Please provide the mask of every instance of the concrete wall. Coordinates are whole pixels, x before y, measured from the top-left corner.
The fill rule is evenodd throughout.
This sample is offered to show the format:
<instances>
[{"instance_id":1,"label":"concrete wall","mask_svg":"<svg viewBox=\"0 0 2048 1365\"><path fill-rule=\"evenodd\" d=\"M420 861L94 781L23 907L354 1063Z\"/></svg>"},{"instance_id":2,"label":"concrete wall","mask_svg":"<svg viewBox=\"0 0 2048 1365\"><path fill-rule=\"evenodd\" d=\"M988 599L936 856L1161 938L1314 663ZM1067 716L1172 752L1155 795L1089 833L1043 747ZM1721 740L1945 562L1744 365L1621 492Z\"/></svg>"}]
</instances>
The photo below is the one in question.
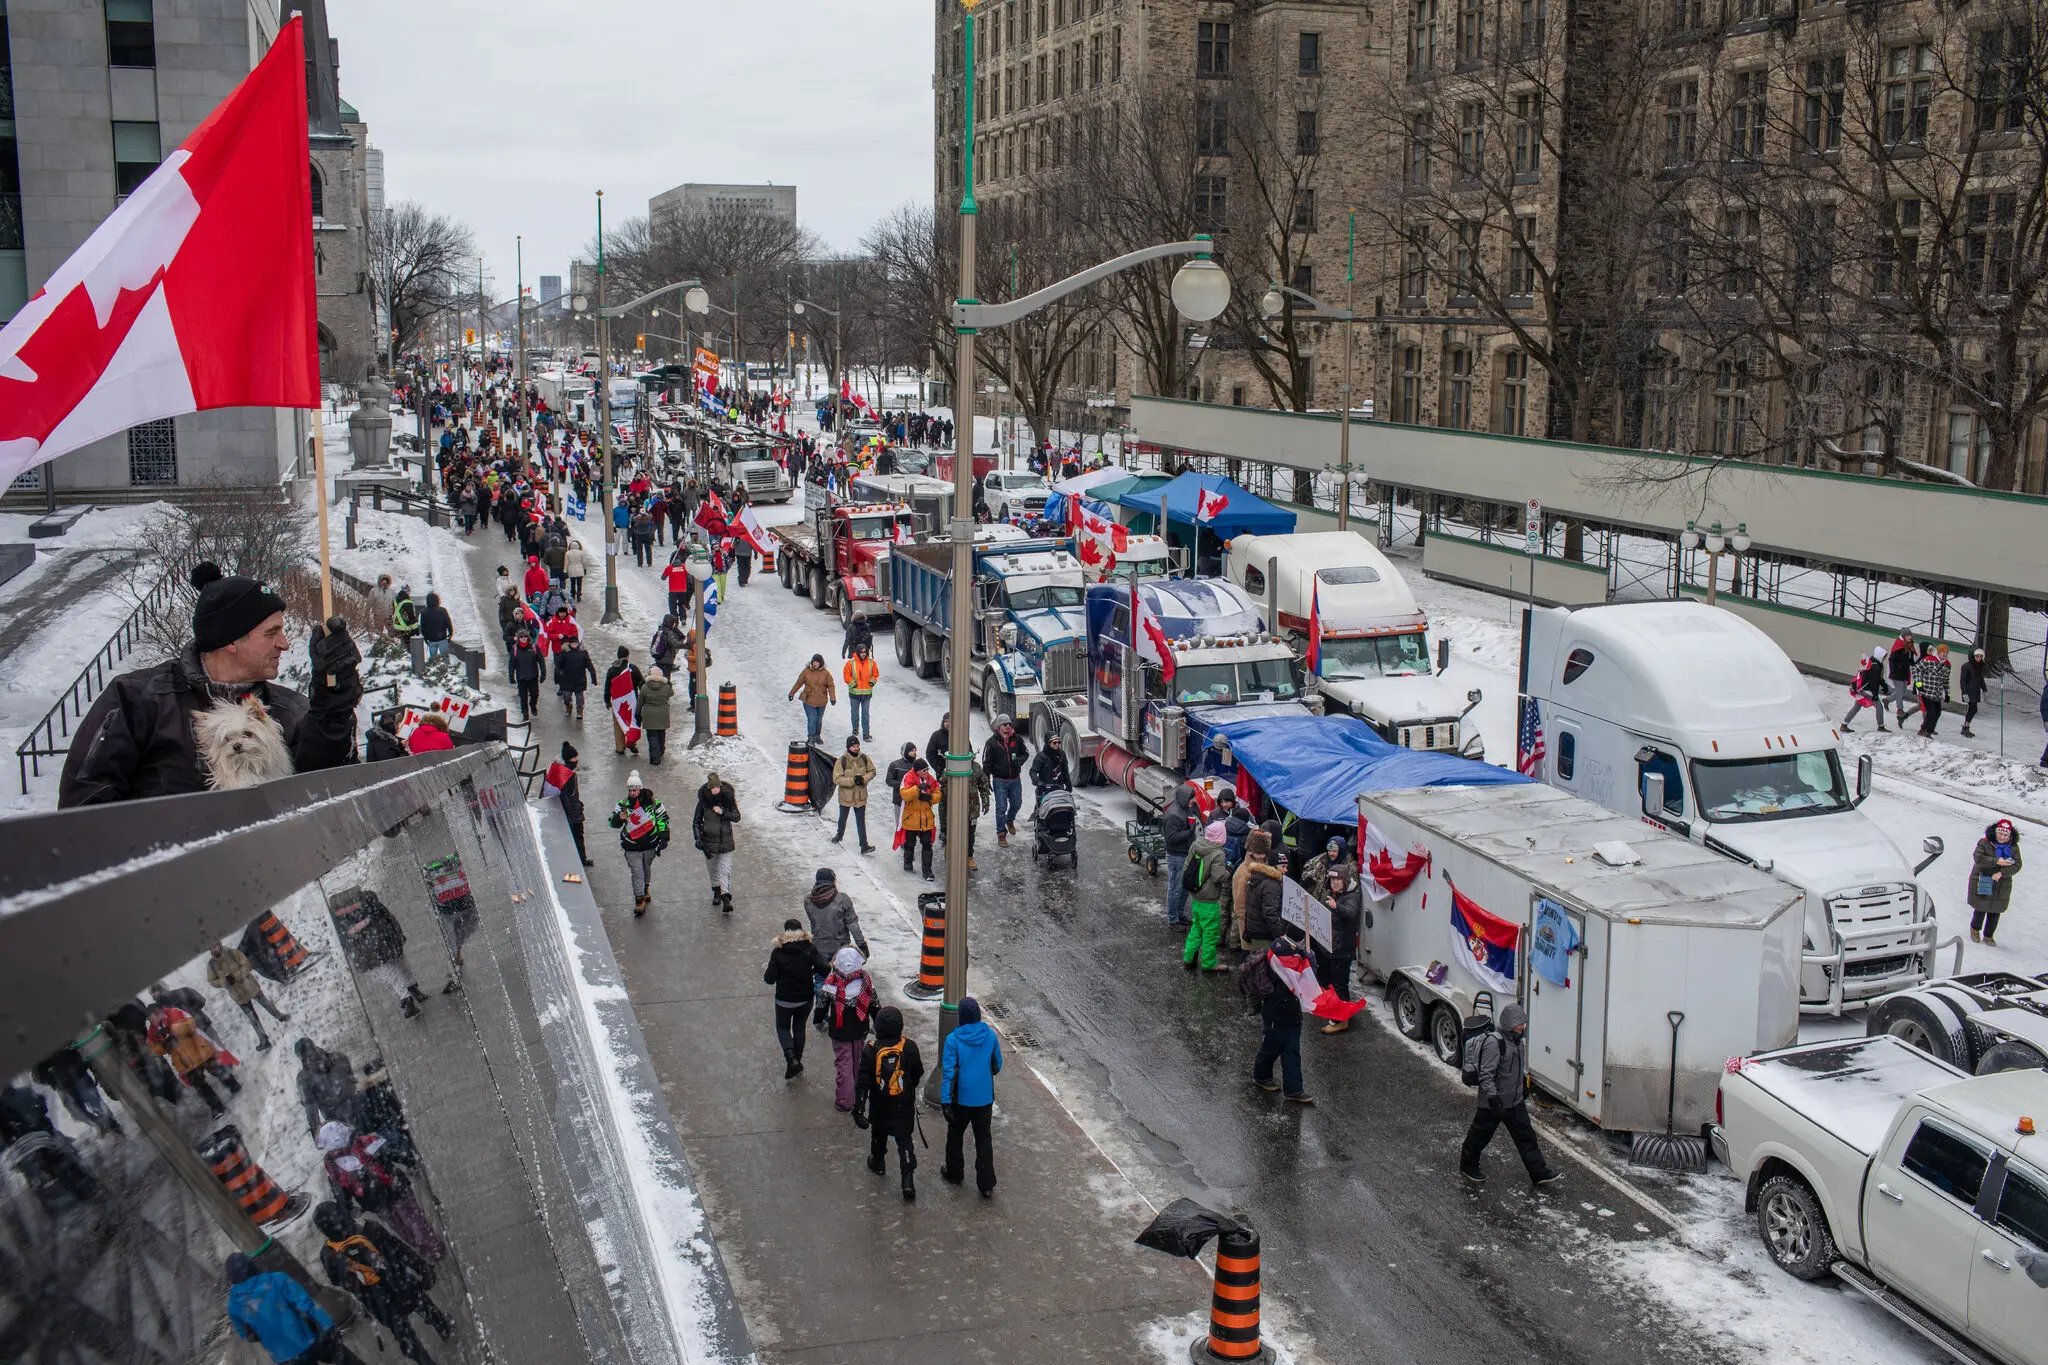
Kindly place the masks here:
<instances>
[{"instance_id":1,"label":"concrete wall","mask_svg":"<svg viewBox=\"0 0 2048 1365\"><path fill-rule=\"evenodd\" d=\"M1552 558L1531 557L1518 548L1444 535L1429 535L1424 542L1423 570L1427 575L1524 600L1530 596L1530 565L1535 567L1535 601L1541 605L1579 606L1606 603L1609 594L1606 570Z\"/></svg>"}]
</instances>

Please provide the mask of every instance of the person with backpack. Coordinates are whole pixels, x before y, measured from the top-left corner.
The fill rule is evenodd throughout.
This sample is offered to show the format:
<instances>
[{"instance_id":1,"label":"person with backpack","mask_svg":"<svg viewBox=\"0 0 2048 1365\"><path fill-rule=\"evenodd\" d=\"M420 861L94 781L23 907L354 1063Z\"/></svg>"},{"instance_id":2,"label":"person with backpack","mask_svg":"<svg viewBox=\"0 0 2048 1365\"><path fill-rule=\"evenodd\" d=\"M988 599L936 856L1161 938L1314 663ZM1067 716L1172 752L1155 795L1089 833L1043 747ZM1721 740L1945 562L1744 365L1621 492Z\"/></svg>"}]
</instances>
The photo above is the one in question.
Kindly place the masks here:
<instances>
[{"instance_id":1,"label":"person with backpack","mask_svg":"<svg viewBox=\"0 0 2048 1365\"><path fill-rule=\"evenodd\" d=\"M429 1298L435 1271L403 1241L377 1221L365 1219L359 1226L331 1200L315 1208L312 1222L325 1239L320 1254L322 1268L330 1284L348 1291L374 1319L389 1329L401 1355L422 1365L434 1364L411 1324L410 1318L418 1313L444 1341L452 1336L456 1324Z\"/></svg>"},{"instance_id":2,"label":"person with backpack","mask_svg":"<svg viewBox=\"0 0 2048 1365\"><path fill-rule=\"evenodd\" d=\"M817 991L818 971L823 965L812 937L803 927L803 921L793 917L785 920L783 931L772 940L770 956L764 974L764 983L774 987L775 1033L785 1059L785 1081L800 1075L803 1069L804 1036Z\"/></svg>"},{"instance_id":3,"label":"person with backpack","mask_svg":"<svg viewBox=\"0 0 2048 1365\"><path fill-rule=\"evenodd\" d=\"M654 766L659 766L666 751L666 739L671 720L671 704L675 692L665 667L658 665L648 670L640 691L640 722L649 745L649 763Z\"/></svg>"},{"instance_id":4,"label":"person with backpack","mask_svg":"<svg viewBox=\"0 0 2048 1365\"><path fill-rule=\"evenodd\" d=\"M1220 937L1222 904L1228 893L1231 875L1224 847L1226 829L1221 820L1209 824L1191 846L1185 875L1190 889L1191 922L1183 946L1183 964L1186 970L1219 971L1217 954Z\"/></svg>"},{"instance_id":5,"label":"person with backpack","mask_svg":"<svg viewBox=\"0 0 2048 1365\"><path fill-rule=\"evenodd\" d=\"M976 1186L984 1199L992 1197L997 1181L993 1159L991 1126L994 1098L994 1078L1002 1070L1003 1058L997 1034L983 1021L981 1007L973 997L963 997L958 1005L958 1023L947 1035L942 1049L941 1106L947 1127L941 1176L949 1185L964 1183L964 1137L971 1128L974 1137Z\"/></svg>"},{"instance_id":6,"label":"person with backpack","mask_svg":"<svg viewBox=\"0 0 2048 1365\"><path fill-rule=\"evenodd\" d=\"M1884 692L1884 662L1881 656L1866 654L1860 657L1859 669L1850 685L1851 705L1840 726L1842 731L1847 732L1854 730L1853 722L1861 710L1867 707L1874 709L1879 732L1886 732Z\"/></svg>"},{"instance_id":7,"label":"person with backpack","mask_svg":"<svg viewBox=\"0 0 2048 1365\"><path fill-rule=\"evenodd\" d=\"M892 1005L876 1011L874 1037L863 1047L857 1076L853 1121L870 1132L870 1153L867 1165L877 1176L886 1174L887 1145L893 1137L897 1148L903 1199L916 1199L913 1173L918 1165L912 1141L916 1126L917 1088L925 1072L916 1041L905 1036L902 1013Z\"/></svg>"},{"instance_id":8,"label":"person with backpack","mask_svg":"<svg viewBox=\"0 0 2048 1365\"><path fill-rule=\"evenodd\" d=\"M1913 635L1910 631L1902 631L1891 644L1886 657L1886 674L1898 728L1903 729L1909 704L1913 700L1912 673L1917 652Z\"/></svg>"},{"instance_id":9,"label":"person with backpack","mask_svg":"<svg viewBox=\"0 0 2048 1365\"><path fill-rule=\"evenodd\" d=\"M1248 957L1238 970L1238 987L1262 1018L1262 1041L1253 1063L1252 1080L1263 1091L1282 1090L1284 1100L1306 1105L1315 1103L1305 1090L1301 1066L1300 1041L1303 1014L1301 1001L1292 989L1274 973L1271 960L1276 956L1306 956L1295 926L1283 921L1270 946ZM1276 1061L1281 1069L1281 1082L1272 1080Z\"/></svg>"},{"instance_id":10,"label":"person with backpack","mask_svg":"<svg viewBox=\"0 0 2048 1365\"><path fill-rule=\"evenodd\" d=\"M297 1365L323 1362L329 1365L362 1365L362 1361L342 1342L339 1326L298 1282L281 1271L259 1273L248 1255L239 1252L228 1255L223 1266L229 1286L225 1312L233 1331L242 1339L260 1344L277 1365Z\"/></svg>"},{"instance_id":11,"label":"person with backpack","mask_svg":"<svg viewBox=\"0 0 2048 1365\"><path fill-rule=\"evenodd\" d=\"M692 820L693 844L706 857L712 904L728 915L733 908L730 890L732 861L736 848L735 826L742 821L734 789L712 770L699 790Z\"/></svg>"},{"instance_id":12,"label":"person with backpack","mask_svg":"<svg viewBox=\"0 0 2048 1365\"><path fill-rule=\"evenodd\" d=\"M1478 1089L1478 1106L1461 1149L1459 1171L1468 1182L1481 1185L1487 1179L1479 1162L1496 1129L1505 1123L1532 1182L1540 1188L1563 1178L1544 1158L1525 1103L1527 1013L1519 1003L1509 1003L1501 1012L1498 1025L1466 1036L1461 1057L1461 1077L1466 1085Z\"/></svg>"},{"instance_id":13,"label":"person with backpack","mask_svg":"<svg viewBox=\"0 0 2048 1365\"><path fill-rule=\"evenodd\" d=\"M323 1167L335 1195L335 1201L344 1217L352 1214L356 1207L383 1216L394 1232L427 1262L436 1263L447 1255L447 1247L426 1216L404 1166L417 1163L418 1158L408 1145L393 1143L377 1132L355 1133L349 1125L338 1120L324 1123L314 1141L323 1155Z\"/></svg>"},{"instance_id":14,"label":"person with backpack","mask_svg":"<svg viewBox=\"0 0 2048 1365\"><path fill-rule=\"evenodd\" d=\"M865 955L858 949L850 945L839 948L831 959L831 968L823 983L820 994L825 1032L832 1041L835 1059L835 1107L841 1112L852 1112L855 1106L857 1073L861 1047L868 1035L875 1006L873 980L865 968Z\"/></svg>"},{"instance_id":15,"label":"person with backpack","mask_svg":"<svg viewBox=\"0 0 2048 1365\"><path fill-rule=\"evenodd\" d=\"M609 819L610 826L620 831L621 850L628 865L634 896L634 918L644 917L651 901L651 872L654 860L668 845L670 834L666 809L652 791L646 788L636 768L628 773L626 797L619 802Z\"/></svg>"},{"instance_id":16,"label":"person with backpack","mask_svg":"<svg viewBox=\"0 0 2048 1365\"><path fill-rule=\"evenodd\" d=\"M866 854L874 852L874 846L869 843L866 831L866 809L869 785L876 773L874 762L861 751L859 734L849 734L843 754L834 763L834 780L839 809L838 828L831 841L836 844L843 841L849 814L854 818L860 852Z\"/></svg>"}]
</instances>

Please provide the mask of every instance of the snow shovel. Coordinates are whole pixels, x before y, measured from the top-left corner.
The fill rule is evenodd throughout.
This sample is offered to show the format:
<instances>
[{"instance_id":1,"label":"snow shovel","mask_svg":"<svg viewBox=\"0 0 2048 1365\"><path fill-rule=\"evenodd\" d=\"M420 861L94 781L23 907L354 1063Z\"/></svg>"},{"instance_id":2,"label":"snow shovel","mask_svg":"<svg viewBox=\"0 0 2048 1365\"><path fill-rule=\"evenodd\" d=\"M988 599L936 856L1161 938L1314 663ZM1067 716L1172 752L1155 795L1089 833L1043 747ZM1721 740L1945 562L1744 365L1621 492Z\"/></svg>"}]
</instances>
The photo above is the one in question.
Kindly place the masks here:
<instances>
[{"instance_id":1,"label":"snow shovel","mask_svg":"<svg viewBox=\"0 0 2048 1365\"><path fill-rule=\"evenodd\" d=\"M1636 1133L1633 1138L1630 1159L1632 1164L1649 1168L1696 1173L1707 1171L1708 1155L1705 1140L1697 1135L1682 1135L1674 1133L1677 1056L1679 1031L1686 1015L1681 1011L1673 1010L1666 1014L1672 1030L1670 1072L1667 1102L1667 1127L1664 1133Z\"/></svg>"}]
</instances>

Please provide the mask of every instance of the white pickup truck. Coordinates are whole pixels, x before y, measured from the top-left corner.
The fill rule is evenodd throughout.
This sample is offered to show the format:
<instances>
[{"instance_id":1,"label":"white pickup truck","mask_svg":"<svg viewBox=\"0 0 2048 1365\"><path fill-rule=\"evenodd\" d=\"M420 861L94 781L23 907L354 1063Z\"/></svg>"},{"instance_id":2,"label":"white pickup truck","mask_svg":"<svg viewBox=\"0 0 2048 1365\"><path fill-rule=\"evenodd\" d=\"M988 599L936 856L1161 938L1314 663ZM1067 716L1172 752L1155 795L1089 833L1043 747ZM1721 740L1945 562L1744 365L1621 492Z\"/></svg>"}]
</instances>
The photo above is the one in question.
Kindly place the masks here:
<instances>
[{"instance_id":1,"label":"white pickup truck","mask_svg":"<svg viewBox=\"0 0 2048 1365\"><path fill-rule=\"evenodd\" d=\"M1745 1185L1768 1254L1787 1272L1810 1281L1834 1273L1953 1357L1970 1365L2048 1365L2048 1151L2048 1140L2035 1135L2036 1119L2048 1120L2048 1073L2030 1069L1974 1077L1889 1035L1817 1043L1743 1058L1723 1077L1712 1136L1715 1151Z\"/></svg>"}]
</instances>

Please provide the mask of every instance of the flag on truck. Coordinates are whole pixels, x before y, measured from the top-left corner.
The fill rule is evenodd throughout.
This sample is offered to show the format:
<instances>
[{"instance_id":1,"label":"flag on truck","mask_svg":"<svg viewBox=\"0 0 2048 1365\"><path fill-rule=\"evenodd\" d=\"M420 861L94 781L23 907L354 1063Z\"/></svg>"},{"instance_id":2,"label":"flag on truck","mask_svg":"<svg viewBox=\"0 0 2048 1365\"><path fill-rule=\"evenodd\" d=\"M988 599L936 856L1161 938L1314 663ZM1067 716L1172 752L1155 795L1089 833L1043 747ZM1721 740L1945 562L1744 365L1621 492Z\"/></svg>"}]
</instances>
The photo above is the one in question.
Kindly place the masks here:
<instances>
[{"instance_id":1,"label":"flag on truck","mask_svg":"<svg viewBox=\"0 0 2048 1365\"><path fill-rule=\"evenodd\" d=\"M1319 675L1322 634L1319 611L1319 580L1312 588L1312 605L1308 628L1308 638L1305 663L1307 673L1312 676ZM1278 614L1276 605L1273 621L1269 622L1268 629L1277 632L1278 628ZM1277 605L1277 591L1273 597Z\"/></svg>"},{"instance_id":2,"label":"flag on truck","mask_svg":"<svg viewBox=\"0 0 2048 1365\"><path fill-rule=\"evenodd\" d=\"M1362 886L1370 898L1377 902L1387 901L1411 885L1430 862L1428 852L1419 849L1400 851L1398 855L1377 828L1373 827L1361 814L1358 821L1358 844Z\"/></svg>"},{"instance_id":3,"label":"flag on truck","mask_svg":"<svg viewBox=\"0 0 2048 1365\"><path fill-rule=\"evenodd\" d=\"M1539 703L1536 698L1525 694L1520 697L1517 743L1517 771L1524 776L1539 779L1546 752Z\"/></svg>"},{"instance_id":4,"label":"flag on truck","mask_svg":"<svg viewBox=\"0 0 2048 1365\"><path fill-rule=\"evenodd\" d=\"M1144 610L1138 584L1134 577L1131 585L1130 598L1131 642L1133 650L1139 652L1139 641L1143 639L1151 644L1156 652L1161 666L1163 679L1170 684L1176 673L1177 665L1170 643L1158 621Z\"/></svg>"},{"instance_id":5,"label":"flag on truck","mask_svg":"<svg viewBox=\"0 0 2048 1365\"><path fill-rule=\"evenodd\" d=\"M1445 880L1451 887L1453 903L1450 918L1450 932L1461 957L1481 981L1497 992L1510 993L1514 992L1519 950L1520 926L1490 913L1455 888L1447 872Z\"/></svg>"}]
</instances>

